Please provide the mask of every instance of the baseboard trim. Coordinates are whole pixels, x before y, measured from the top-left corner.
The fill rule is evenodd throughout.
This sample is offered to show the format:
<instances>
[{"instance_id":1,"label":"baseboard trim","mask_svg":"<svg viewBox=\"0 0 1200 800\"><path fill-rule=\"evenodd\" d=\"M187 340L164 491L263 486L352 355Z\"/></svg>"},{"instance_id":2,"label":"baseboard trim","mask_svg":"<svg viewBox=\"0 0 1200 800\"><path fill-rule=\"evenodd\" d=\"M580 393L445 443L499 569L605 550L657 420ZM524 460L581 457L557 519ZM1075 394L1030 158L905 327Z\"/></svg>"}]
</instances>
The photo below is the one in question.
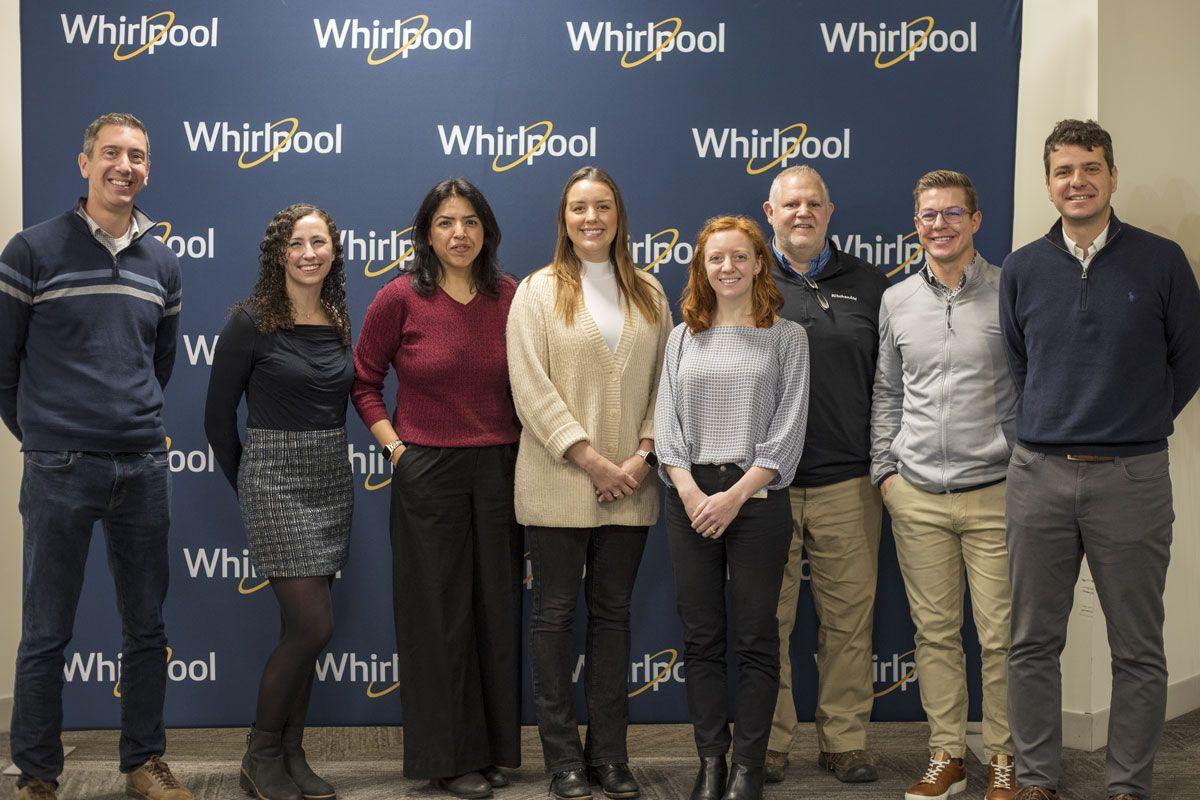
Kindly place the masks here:
<instances>
[{"instance_id":1,"label":"baseboard trim","mask_svg":"<svg viewBox=\"0 0 1200 800\"><path fill-rule=\"evenodd\" d=\"M9 733L14 699L12 695L0 696L0 733Z\"/></svg>"},{"instance_id":2,"label":"baseboard trim","mask_svg":"<svg viewBox=\"0 0 1200 800\"><path fill-rule=\"evenodd\" d=\"M1106 708L1093 712L1079 712L1066 710L1062 711L1063 739L1064 747L1089 751L1097 750L1106 746L1110 708ZM1200 708L1200 673L1169 684L1165 719L1170 720Z\"/></svg>"}]
</instances>

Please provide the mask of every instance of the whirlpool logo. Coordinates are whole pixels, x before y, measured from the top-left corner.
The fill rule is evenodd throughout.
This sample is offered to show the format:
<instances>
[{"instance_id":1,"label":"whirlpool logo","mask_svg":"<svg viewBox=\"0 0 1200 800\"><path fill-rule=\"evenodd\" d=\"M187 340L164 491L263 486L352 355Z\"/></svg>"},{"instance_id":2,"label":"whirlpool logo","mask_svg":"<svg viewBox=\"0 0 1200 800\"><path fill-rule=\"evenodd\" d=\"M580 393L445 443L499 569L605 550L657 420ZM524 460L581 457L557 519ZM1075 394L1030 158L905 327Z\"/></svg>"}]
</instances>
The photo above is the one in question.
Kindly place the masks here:
<instances>
[{"instance_id":1,"label":"whirlpool logo","mask_svg":"<svg viewBox=\"0 0 1200 800\"><path fill-rule=\"evenodd\" d=\"M840 235L830 234L830 238L838 249L874 265L888 278L900 275L907 276L914 268L919 268L924 251L917 239L917 234L914 230L903 234L877 234L873 236L857 233Z\"/></svg>"},{"instance_id":2,"label":"whirlpool logo","mask_svg":"<svg viewBox=\"0 0 1200 800\"><path fill-rule=\"evenodd\" d=\"M361 656L355 652L330 653L326 652L318 659L315 666L317 680L324 682L366 684L364 691L368 698L377 699L388 695L399 688L398 663L398 656L395 652L384 656L374 653Z\"/></svg>"},{"instance_id":3,"label":"whirlpool logo","mask_svg":"<svg viewBox=\"0 0 1200 800\"><path fill-rule=\"evenodd\" d=\"M713 28L705 30L686 29L681 17L669 17L659 21L646 24L627 22L623 25L609 21L565 21L569 42L575 52L585 51L611 53L621 53L619 65L626 69L638 67L650 61L661 62L666 55L676 53L685 54L698 53L703 54L724 53L726 46L726 23L720 22Z\"/></svg>"},{"instance_id":4,"label":"whirlpool logo","mask_svg":"<svg viewBox=\"0 0 1200 800\"><path fill-rule=\"evenodd\" d=\"M270 161L276 164L284 154L305 155L338 155L342 153L343 123L336 123L332 130L313 131L302 129L299 117L286 117L270 123L231 123L227 121L184 121L183 125L188 148L193 152L205 152L238 153L236 163L239 169L251 169Z\"/></svg>"},{"instance_id":5,"label":"whirlpool logo","mask_svg":"<svg viewBox=\"0 0 1200 800\"><path fill-rule=\"evenodd\" d=\"M439 27L430 24L430 15L419 12L404 19L395 19L389 22L373 19L368 26L357 19L313 19L317 42L320 48L367 50L366 64L380 67L396 58L407 59L418 51L468 51L472 49L472 20L468 18L455 26Z\"/></svg>"},{"instance_id":6,"label":"whirlpool logo","mask_svg":"<svg viewBox=\"0 0 1200 800\"><path fill-rule=\"evenodd\" d=\"M201 233L188 236L187 232L181 233L175 233L172 223L168 221L159 221L151 229L156 237L161 241L180 259L186 258L195 260L202 259L213 259L215 255L214 241L215 237L214 227L209 227Z\"/></svg>"},{"instance_id":7,"label":"whirlpool logo","mask_svg":"<svg viewBox=\"0 0 1200 800\"><path fill-rule=\"evenodd\" d=\"M585 157L597 157L597 128L593 126L584 133L555 133L555 123L549 119L518 125L515 129L501 125L489 130L480 124L438 124L437 128L443 152L446 156L457 155L492 156L491 168L495 173L505 172L521 165L531 166L536 158Z\"/></svg>"},{"instance_id":8,"label":"whirlpool logo","mask_svg":"<svg viewBox=\"0 0 1200 800\"><path fill-rule=\"evenodd\" d=\"M643 270L657 275L662 268L670 266L688 268L692 259L695 247L690 243L682 240L679 228L671 227L637 237L631 236L629 243L631 257L635 264L643 265Z\"/></svg>"},{"instance_id":9,"label":"whirlpool logo","mask_svg":"<svg viewBox=\"0 0 1200 800\"><path fill-rule=\"evenodd\" d=\"M777 167L787 167L790 162L802 158L810 161L818 158L850 160L851 156L851 128L844 128L841 133L823 137L809 136L809 127L806 123L797 121L781 128L774 128L765 133L756 128L745 131L738 128L691 128L698 159L746 159L746 174L757 175Z\"/></svg>"},{"instance_id":10,"label":"whirlpool logo","mask_svg":"<svg viewBox=\"0 0 1200 800\"><path fill-rule=\"evenodd\" d=\"M377 233L373 228L365 231L352 228L341 229L339 233L343 250L343 257L347 264L363 263L363 274L369 278L384 276L391 277L390 273L394 269L402 271L414 260L414 252L412 240L412 226L401 229L385 230Z\"/></svg>"},{"instance_id":11,"label":"whirlpool logo","mask_svg":"<svg viewBox=\"0 0 1200 800\"><path fill-rule=\"evenodd\" d=\"M122 62L144 54L154 56L156 49L166 46L175 47L218 47L219 18L213 16L209 22L190 26L177 21L176 13L170 9L132 19L124 15L111 19L105 14L60 14L65 42L69 45L88 45L113 46L113 60Z\"/></svg>"},{"instance_id":12,"label":"whirlpool logo","mask_svg":"<svg viewBox=\"0 0 1200 800\"><path fill-rule=\"evenodd\" d=\"M111 656L99 651L86 653L74 652L65 661L63 673L65 682L98 683L113 683L113 698L121 698L120 684L122 669L122 653ZM210 651L207 656L191 660L176 659L172 648L168 646L166 650L167 678L173 682L215 682L217 678L217 653Z\"/></svg>"},{"instance_id":13,"label":"whirlpool logo","mask_svg":"<svg viewBox=\"0 0 1200 800\"><path fill-rule=\"evenodd\" d=\"M874 66L878 69L891 68L906 60L911 63L922 53L978 53L977 36L977 21L971 21L966 28L949 31L937 28L933 16L922 16L896 26L887 22L869 23L864 21L828 23L820 22L820 29L826 51L831 54L838 52L874 55Z\"/></svg>"}]
</instances>

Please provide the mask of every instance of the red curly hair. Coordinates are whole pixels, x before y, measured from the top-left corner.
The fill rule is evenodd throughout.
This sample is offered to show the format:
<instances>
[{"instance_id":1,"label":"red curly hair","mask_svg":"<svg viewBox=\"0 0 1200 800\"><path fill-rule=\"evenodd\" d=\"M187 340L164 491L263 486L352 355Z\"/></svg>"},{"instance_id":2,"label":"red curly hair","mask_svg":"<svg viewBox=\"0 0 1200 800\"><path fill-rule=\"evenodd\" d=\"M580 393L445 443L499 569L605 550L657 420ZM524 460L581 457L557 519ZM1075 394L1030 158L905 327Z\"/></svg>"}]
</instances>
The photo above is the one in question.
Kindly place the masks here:
<instances>
[{"instance_id":1,"label":"red curly hair","mask_svg":"<svg viewBox=\"0 0 1200 800\"><path fill-rule=\"evenodd\" d=\"M709 282L705 262L705 251L708 239L714 234L732 230L742 232L750 241L762 267L752 280L752 312L755 326L759 328L771 328L784 302L783 297L775 284L771 269L774 258L756 223L747 217L738 215L711 217L698 234L689 272L689 281L684 290L681 306L682 317L693 335L712 327L716 306L716 296Z\"/></svg>"}]
</instances>

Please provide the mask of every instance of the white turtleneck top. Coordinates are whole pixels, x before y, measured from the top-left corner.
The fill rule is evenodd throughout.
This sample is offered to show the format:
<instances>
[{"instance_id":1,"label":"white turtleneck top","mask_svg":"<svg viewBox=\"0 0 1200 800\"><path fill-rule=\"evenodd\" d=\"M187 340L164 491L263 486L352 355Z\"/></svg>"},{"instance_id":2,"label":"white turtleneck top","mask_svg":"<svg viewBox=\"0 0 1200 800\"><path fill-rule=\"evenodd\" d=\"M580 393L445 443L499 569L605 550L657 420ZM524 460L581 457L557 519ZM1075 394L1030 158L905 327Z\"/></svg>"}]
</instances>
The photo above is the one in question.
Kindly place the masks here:
<instances>
[{"instance_id":1,"label":"white turtleneck top","mask_svg":"<svg viewBox=\"0 0 1200 800\"><path fill-rule=\"evenodd\" d=\"M595 322L610 351L615 351L621 338L624 321L620 292L612 262L598 262L581 261L581 281L585 306Z\"/></svg>"}]
</instances>

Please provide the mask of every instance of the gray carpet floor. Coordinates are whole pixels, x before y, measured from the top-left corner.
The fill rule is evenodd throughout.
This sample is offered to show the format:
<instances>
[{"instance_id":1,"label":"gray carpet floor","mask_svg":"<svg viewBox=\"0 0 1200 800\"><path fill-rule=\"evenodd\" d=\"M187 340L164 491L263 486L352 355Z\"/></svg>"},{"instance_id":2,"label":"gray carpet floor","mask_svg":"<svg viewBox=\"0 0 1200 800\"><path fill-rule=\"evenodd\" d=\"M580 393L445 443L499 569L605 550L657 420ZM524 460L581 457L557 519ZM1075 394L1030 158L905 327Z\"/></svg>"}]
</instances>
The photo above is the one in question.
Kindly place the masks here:
<instances>
[{"instance_id":1,"label":"gray carpet floor","mask_svg":"<svg viewBox=\"0 0 1200 800\"><path fill-rule=\"evenodd\" d=\"M447 796L422 781L410 781L401 776L402 732L401 728L313 728L305 739L311 762L338 788L341 800L382 800L392 798L442 800ZM922 745L929 733L925 723L872 723L869 742L879 767L878 783L846 786L816 766L816 740L812 725L803 725L784 783L767 786L766 800L789 800L793 798L902 798L904 790L922 772L927 754ZM169 731L167 759L177 776L193 790L197 800L236 800L240 795L236 767L244 750L245 731L230 729L180 729ZM689 725L634 725L629 729L630 762L648 800L687 800L697 763ZM78 748L68 758L59 796L65 800L115 800L123 795L123 783L116 769L117 732L109 731L67 732L63 741ZM1200 756L1200 710L1168 723L1155 766L1155 800L1200 800L1197 760ZM1104 799L1104 752L1067 751L1064 758L1065 776L1059 793L1063 800ZM540 749L535 727L523 730L524 767L512 773L513 785L496 793L496 800L537 800L546 796L547 778L542 774ZM983 798L987 770L968 754L969 789L959 798ZM0 753L8 753L8 736L0 733ZM0 790L8 793L16 782L9 777Z\"/></svg>"}]
</instances>

